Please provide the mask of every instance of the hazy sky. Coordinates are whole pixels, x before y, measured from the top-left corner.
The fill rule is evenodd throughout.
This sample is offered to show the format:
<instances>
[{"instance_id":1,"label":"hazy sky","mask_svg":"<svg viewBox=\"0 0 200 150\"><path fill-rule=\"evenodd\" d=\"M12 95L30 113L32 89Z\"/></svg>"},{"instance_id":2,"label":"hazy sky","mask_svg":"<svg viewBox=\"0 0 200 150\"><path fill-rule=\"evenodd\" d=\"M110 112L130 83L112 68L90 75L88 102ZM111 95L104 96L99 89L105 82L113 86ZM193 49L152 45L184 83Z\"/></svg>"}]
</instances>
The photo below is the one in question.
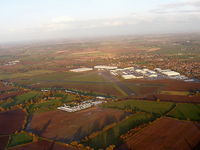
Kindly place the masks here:
<instances>
[{"instance_id":1,"label":"hazy sky","mask_svg":"<svg viewBox=\"0 0 200 150\"><path fill-rule=\"evenodd\" d=\"M170 33L177 32L200 32L200 0L0 0L0 42L24 40L60 38L81 37L89 36L90 37L111 35L134 34Z\"/></svg>"}]
</instances>

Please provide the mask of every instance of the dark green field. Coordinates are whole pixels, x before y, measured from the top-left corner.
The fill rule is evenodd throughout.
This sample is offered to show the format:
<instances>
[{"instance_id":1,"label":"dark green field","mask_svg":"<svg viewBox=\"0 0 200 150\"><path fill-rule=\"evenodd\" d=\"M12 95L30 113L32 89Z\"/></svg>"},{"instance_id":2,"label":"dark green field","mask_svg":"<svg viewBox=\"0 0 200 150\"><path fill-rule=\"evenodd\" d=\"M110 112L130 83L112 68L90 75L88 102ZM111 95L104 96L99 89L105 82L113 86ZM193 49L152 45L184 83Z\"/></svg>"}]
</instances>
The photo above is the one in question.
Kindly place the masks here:
<instances>
[{"instance_id":1,"label":"dark green field","mask_svg":"<svg viewBox=\"0 0 200 150\"><path fill-rule=\"evenodd\" d=\"M141 111L149 113L154 113L159 115L163 115L164 114L170 110L174 107L174 103L166 102L155 102L139 100L123 100L125 101L112 102L105 104L101 105L104 107L117 109L121 109L131 111Z\"/></svg>"},{"instance_id":2,"label":"dark green field","mask_svg":"<svg viewBox=\"0 0 200 150\"><path fill-rule=\"evenodd\" d=\"M189 120L196 121L200 121L200 104L190 104L178 103L180 104L176 104L176 106L173 110L169 112L168 116L176 118L183 120Z\"/></svg>"}]
</instances>

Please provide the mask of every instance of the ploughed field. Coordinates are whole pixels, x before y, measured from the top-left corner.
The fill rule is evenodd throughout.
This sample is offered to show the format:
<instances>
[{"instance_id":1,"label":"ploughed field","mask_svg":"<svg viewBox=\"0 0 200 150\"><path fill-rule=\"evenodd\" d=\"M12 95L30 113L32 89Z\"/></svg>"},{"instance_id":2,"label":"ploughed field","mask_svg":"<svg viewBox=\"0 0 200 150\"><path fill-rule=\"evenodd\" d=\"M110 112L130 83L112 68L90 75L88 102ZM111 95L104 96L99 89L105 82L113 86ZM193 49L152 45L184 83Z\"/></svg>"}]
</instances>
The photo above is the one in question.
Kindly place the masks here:
<instances>
[{"instance_id":1,"label":"ploughed field","mask_svg":"<svg viewBox=\"0 0 200 150\"><path fill-rule=\"evenodd\" d=\"M15 133L13 132L17 131L21 130L24 123L26 117L26 113L23 110L19 109L15 109L17 110L12 110L8 111L0 112L0 135L5 135Z\"/></svg>"},{"instance_id":2,"label":"ploughed field","mask_svg":"<svg viewBox=\"0 0 200 150\"><path fill-rule=\"evenodd\" d=\"M188 121L182 121L175 119L164 117L166 118L162 118L155 121L150 125L145 128L139 132L128 138L125 143L118 149L121 150L125 150L123 149L130 150L142 150L146 149L151 150L164 150L162 149L170 150L175 149L188 150L193 149L197 147L200 141L200 129L199 131L200 124Z\"/></svg>"},{"instance_id":3,"label":"ploughed field","mask_svg":"<svg viewBox=\"0 0 200 150\"><path fill-rule=\"evenodd\" d=\"M40 141L35 142L22 145L11 148L8 149L11 150L76 150L73 148L71 148L63 144L59 144L57 143L44 140L40 140Z\"/></svg>"},{"instance_id":4,"label":"ploughed field","mask_svg":"<svg viewBox=\"0 0 200 150\"><path fill-rule=\"evenodd\" d=\"M194 103L200 103L200 95L196 96L190 96L176 95L169 95L163 94L159 94L154 96L156 96L156 97L162 101L168 101L175 102L179 102Z\"/></svg>"},{"instance_id":5,"label":"ploughed field","mask_svg":"<svg viewBox=\"0 0 200 150\"><path fill-rule=\"evenodd\" d=\"M40 113L35 113L32 117L32 119L29 126L27 130L29 130L43 137L51 139L57 140L68 143L74 141L78 141L86 136L87 136L96 131L98 131L104 128L105 126L115 122L118 122L130 114L122 110L117 110L113 109L105 108L94 107L86 110L84 110L77 112L71 113L63 111L59 111L59 110Z\"/></svg>"},{"instance_id":6,"label":"ploughed field","mask_svg":"<svg viewBox=\"0 0 200 150\"><path fill-rule=\"evenodd\" d=\"M7 135L5 136L0 136L0 150L4 150L8 142L9 138L9 136Z\"/></svg>"}]
</instances>

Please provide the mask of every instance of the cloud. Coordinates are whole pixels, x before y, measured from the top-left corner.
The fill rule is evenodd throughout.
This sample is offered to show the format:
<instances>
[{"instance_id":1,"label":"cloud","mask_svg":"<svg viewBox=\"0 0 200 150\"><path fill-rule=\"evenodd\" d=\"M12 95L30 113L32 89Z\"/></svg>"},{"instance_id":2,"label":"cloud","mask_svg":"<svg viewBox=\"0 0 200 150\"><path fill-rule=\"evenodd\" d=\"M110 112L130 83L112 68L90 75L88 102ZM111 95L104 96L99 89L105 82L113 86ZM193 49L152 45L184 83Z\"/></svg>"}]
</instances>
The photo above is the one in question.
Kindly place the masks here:
<instances>
[{"instance_id":1,"label":"cloud","mask_svg":"<svg viewBox=\"0 0 200 150\"><path fill-rule=\"evenodd\" d=\"M57 38L62 37L79 37L101 35L131 34L161 33L178 32L188 32L199 31L200 19L200 0L188 0L186 1L169 3L164 5L159 5L155 7L155 9L145 12L131 13L125 16L117 16L109 17L102 19L94 19L96 18L87 19L79 18L79 19L68 16L58 16L51 19L47 22L36 26L28 27L24 29L10 29L10 37L19 36L26 38L46 38L53 37ZM7 35L7 32L4 34Z\"/></svg>"},{"instance_id":2,"label":"cloud","mask_svg":"<svg viewBox=\"0 0 200 150\"><path fill-rule=\"evenodd\" d=\"M187 1L180 2L176 2L163 5L163 7L170 8L174 8L187 7L185 6L189 7L187 6L194 7L200 7L200 0L185 0Z\"/></svg>"},{"instance_id":3,"label":"cloud","mask_svg":"<svg viewBox=\"0 0 200 150\"><path fill-rule=\"evenodd\" d=\"M71 17L65 16L57 16L59 17L52 18L51 22L54 23L59 23L66 22L70 22L75 21L75 19Z\"/></svg>"},{"instance_id":4,"label":"cloud","mask_svg":"<svg viewBox=\"0 0 200 150\"><path fill-rule=\"evenodd\" d=\"M168 4L161 5L156 8L151 10L152 13L159 13L157 14L163 13L161 14L167 13L165 14L170 13L200 13L200 0L186 0L181 2L166 3Z\"/></svg>"}]
</instances>

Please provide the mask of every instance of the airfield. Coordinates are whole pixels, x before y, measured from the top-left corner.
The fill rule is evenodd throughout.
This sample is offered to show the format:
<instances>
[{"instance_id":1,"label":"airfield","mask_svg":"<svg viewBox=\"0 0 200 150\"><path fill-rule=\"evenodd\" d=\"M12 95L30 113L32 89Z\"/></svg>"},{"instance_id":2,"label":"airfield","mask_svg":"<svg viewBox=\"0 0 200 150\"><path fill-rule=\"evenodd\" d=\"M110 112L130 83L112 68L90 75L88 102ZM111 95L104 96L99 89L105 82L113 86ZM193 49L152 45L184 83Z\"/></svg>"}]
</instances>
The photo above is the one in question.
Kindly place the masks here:
<instances>
[{"instance_id":1,"label":"airfield","mask_svg":"<svg viewBox=\"0 0 200 150\"><path fill-rule=\"evenodd\" d=\"M33 149L59 149L74 150L81 149L85 150L112 149L144 149L144 145L151 149L155 148L160 149L199 149L200 145L199 127L200 119L200 104L199 59L198 42L199 36L187 35L187 37L174 35L167 35L156 37L130 37L124 38L94 40L90 41L79 41L55 43L45 43L36 45L32 44L25 46L13 46L1 47L0 56L0 149L16 150ZM74 111L66 111L58 108L65 106L72 108L76 108L88 102L98 102L105 101L96 105ZM166 74L153 70L160 67ZM190 38L190 43L186 42Z\"/></svg>"}]
</instances>

